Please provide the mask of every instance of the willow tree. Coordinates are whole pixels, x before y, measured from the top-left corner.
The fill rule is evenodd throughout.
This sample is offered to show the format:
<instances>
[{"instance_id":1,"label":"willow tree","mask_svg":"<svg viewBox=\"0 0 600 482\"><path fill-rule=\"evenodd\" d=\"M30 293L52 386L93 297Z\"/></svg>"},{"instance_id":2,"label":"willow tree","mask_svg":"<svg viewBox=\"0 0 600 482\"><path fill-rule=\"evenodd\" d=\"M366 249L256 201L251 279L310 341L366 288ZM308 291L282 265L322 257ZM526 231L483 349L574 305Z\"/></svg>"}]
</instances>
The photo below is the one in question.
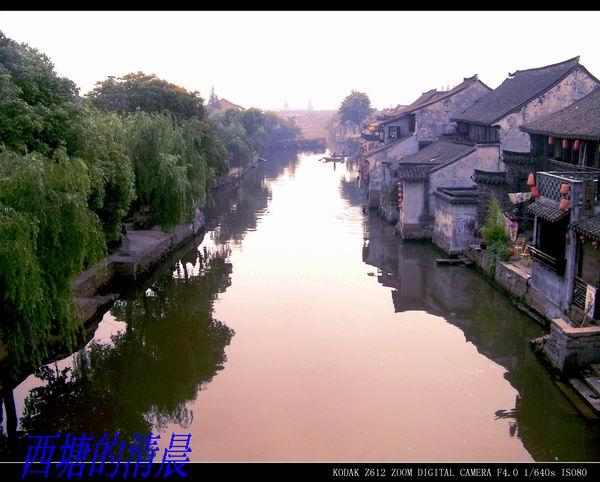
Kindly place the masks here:
<instances>
[{"instance_id":1,"label":"willow tree","mask_svg":"<svg viewBox=\"0 0 600 482\"><path fill-rule=\"evenodd\" d=\"M76 332L79 326L77 309L73 302L72 278L104 254L104 240L99 218L87 207L90 185L87 165L80 160L69 158L62 149L55 153L51 163L40 154L34 153L23 156L6 152L0 153L0 270L0 335L8 350L10 363L15 368L24 363L40 364L48 352L48 342L54 340L69 347L74 346Z\"/></svg>"}]
</instances>

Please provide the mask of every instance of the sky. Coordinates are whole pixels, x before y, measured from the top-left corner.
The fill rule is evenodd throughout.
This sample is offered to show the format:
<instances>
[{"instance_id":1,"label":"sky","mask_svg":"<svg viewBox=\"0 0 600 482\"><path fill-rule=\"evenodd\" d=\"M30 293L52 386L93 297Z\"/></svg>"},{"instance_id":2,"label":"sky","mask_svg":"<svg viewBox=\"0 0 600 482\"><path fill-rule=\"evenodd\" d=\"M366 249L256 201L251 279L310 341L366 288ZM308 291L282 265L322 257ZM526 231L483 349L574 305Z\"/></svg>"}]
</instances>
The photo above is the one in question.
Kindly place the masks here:
<instances>
[{"instance_id":1,"label":"sky","mask_svg":"<svg viewBox=\"0 0 600 482\"><path fill-rule=\"evenodd\" d=\"M73 80L84 94L109 75L119 76L136 71L151 73L200 94L207 100L213 85L216 95L246 107L281 109L286 101L290 108L305 109L310 99L315 110L336 109L352 89L368 93L373 107L380 109L410 103L426 90L450 87L475 74L490 87L496 88L510 72L552 64L580 55L580 61L594 75L600 78L600 56L598 50L597 28L600 23L600 12L216 12L0 12L0 29L7 37L30 45L47 54L54 63L56 72Z\"/></svg>"}]
</instances>

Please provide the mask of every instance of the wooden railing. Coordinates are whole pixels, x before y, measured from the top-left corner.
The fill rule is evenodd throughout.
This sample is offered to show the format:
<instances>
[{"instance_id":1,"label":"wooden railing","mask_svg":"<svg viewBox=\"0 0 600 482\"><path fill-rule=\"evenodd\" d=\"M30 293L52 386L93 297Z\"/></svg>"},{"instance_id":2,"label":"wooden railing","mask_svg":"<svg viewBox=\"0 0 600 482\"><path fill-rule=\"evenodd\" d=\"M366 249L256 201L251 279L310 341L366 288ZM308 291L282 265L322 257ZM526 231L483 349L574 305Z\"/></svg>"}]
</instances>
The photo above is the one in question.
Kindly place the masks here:
<instances>
[{"instance_id":1,"label":"wooden railing","mask_svg":"<svg viewBox=\"0 0 600 482\"><path fill-rule=\"evenodd\" d=\"M572 300L572 304L579 308L579 309L584 310L585 308L585 304L587 288L587 285L581 278L575 277L574 282Z\"/></svg>"},{"instance_id":2,"label":"wooden railing","mask_svg":"<svg viewBox=\"0 0 600 482\"><path fill-rule=\"evenodd\" d=\"M532 258L552 271L556 272L558 275L562 276L564 273L566 262L565 258L556 258L542 251L538 248L533 246L529 246Z\"/></svg>"},{"instance_id":3,"label":"wooden railing","mask_svg":"<svg viewBox=\"0 0 600 482\"><path fill-rule=\"evenodd\" d=\"M368 134L362 133L361 135L362 139L366 140L367 141L378 141L380 140L380 136L377 134Z\"/></svg>"}]
</instances>

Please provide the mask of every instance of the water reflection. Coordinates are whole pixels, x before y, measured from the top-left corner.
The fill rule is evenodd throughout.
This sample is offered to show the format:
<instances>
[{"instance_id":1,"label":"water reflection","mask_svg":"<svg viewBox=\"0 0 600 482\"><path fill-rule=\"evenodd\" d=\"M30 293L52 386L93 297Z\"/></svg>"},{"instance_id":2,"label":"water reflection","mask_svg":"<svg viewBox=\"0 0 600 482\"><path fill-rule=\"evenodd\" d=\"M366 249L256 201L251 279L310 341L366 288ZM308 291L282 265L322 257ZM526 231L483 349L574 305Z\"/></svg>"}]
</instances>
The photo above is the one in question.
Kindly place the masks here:
<instances>
[{"instance_id":1,"label":"water reflection","mask_svg":"<svg viewBox=\"0 0 600 482\"><path fill-rule=\"evenodd\" d=\"M600 428L579 416L531 353L527 342L542 330L468 267L436 265L437 252L427 243L401 243L390 226L362 212L363 193L356 182L357 170L352 161L335 167L317 162L319 157L282 151L264 155L269 160L247 174L244 184L217 193L209 215L213 220L205 237L169 261L154 276L125 295L104 318L89 345L75 356L44 368L15 390L16 411L24 431L43 433L57 431L113 432L188 431L193 435L193 459L214 461L267 460L597 460Z\"/></svg>"},{"instance_id":2,"label":"water reflection","mask_svg":"<svg viewBox=\"0 0 600 482\"><path fill-rule=\"evenodd\" d=\"M473 270L462 266L437 265L435 261L437 255L428 244L413 242L400 243L393 230L374 215L369 215L365 221L367 236L362 253L364 262L376 268L379 283L391 289L391 303L396 313L419 311L444 317L448 323L460 329L468 342L472 343L479 352L505 369L504 377L516 391L514 405L495 412L495 418L509 420L508 435L521 439L528 452L538 461L570 460L596 460L599 454L600 440L600 428L596 422L584 419L558 390L547 371L542 367L529 348L528 340L540 336L541 330L531 319L517 311L506 296L490 288Z\"/></svg>"},{"instance_id":3,"label":"water reflection","mask_svg":"<svg viewBox=\"0 0 600 482\"><path fill-rule=\"evenodd\" d=\"M73 358L73 366L60 369L44 365L35 375L47 384L32 389L26 399L21 424L25 432L41 434L84 432L89 435L119 432L127 438L136 433L143 434L172 422L186 428L193 417L186 404L195 399L199 390L220 371L226 358L224 350L235 333L223 323L212 318L212 304L217 295L229 286L231 266L227 261L228 252L223 249L210 252L194 252L180 260L174 278L166 271L155 277L149 285L139 288L115 304L111 312L115 318L126 323L126 330L112 336L111 344L93 341Z\"/></svg>"}]
</instances>

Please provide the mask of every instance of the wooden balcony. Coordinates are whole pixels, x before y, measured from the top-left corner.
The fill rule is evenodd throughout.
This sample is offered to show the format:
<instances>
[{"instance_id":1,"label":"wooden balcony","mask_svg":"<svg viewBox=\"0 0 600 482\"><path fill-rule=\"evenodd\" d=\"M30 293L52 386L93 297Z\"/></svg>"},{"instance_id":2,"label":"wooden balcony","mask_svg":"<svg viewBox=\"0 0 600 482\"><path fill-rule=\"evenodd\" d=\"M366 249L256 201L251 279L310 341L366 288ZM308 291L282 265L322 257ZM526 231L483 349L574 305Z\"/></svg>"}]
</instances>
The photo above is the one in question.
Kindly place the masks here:
<instances>
[{"instance_id":1,"label":"wooden balcony","mask_svg":"<svg viewBox=\"0 0 600 482\"><path fill-rule=\"evenodd\" d=\"M538 247L530 246L531 257L540 264L561 276L564 274L566 262L565 258L556 258L542 251Z\"/></svg>"}]
</instances>

